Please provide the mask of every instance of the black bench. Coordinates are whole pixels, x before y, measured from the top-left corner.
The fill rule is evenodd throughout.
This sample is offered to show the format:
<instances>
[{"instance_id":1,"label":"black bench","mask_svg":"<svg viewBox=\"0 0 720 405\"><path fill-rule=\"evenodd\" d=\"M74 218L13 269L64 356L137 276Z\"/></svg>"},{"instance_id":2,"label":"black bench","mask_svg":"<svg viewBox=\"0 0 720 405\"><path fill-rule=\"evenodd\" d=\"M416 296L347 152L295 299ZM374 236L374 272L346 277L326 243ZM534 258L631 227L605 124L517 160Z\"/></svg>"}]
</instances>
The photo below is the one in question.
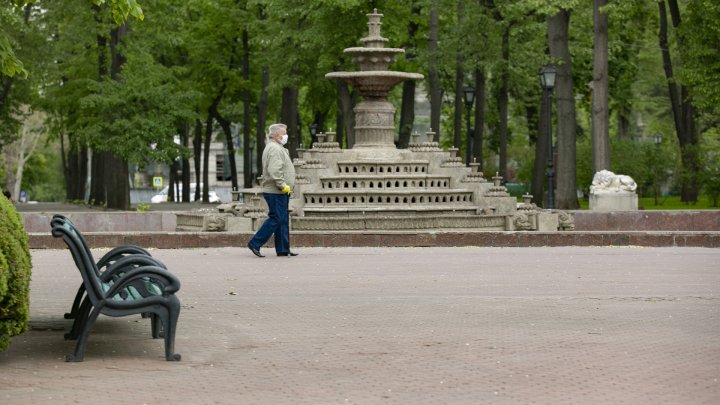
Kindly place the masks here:
<instances>
[{"instance_id":1,"label":"black bench","mask_svg":"<svg viewBox=\"0 0 720 405\"><path fill-rule=\"evenodd\" d=\"M180 287L180 281L162 266L158 265L158 261L145 254L131 254L108 261L109 265L102 273L94 261L91 253L81 235L71 222L58 215L51 222L53 236L62 238L68 247L83 280L84 296L73 314L75 321L69 337L78 339L74 354L66 356L66 361L83 361L88 336L99 314L115 317L137 314L151 314L152 324L152 333L154 338L164 335L166 361L179 361L181 356L174 352L174 342L176 327L180 309L180 302L174 294ZM164 333L159 332L162 326Z\"/></svg>"},{"instance_id":2,"label":"black bench","mask_svg":"<svg viewBox=\"0 0 720 405\"><path fill-rule=\"evenodd\" d=\"M149 252L141 247L133 245L126 245L114 248L103 256L96 264L95 268L99 276L112 265L120 259L130 255L142 255L152 258ZM92 258L89 247L84 237L70 219L60 214L55 214L51 221L51 226L63 226L70 227L77 235L83 249L88 252L89 256ZM81 283L73 303L70 311L63 316L67 319L75 319L85 294L85 288L83 283ZM166 267L163 263L156 259L152 259L143 261L138 258L132 262L140 262L146 265L156 265L164 268ZM70 333L66 335L66 339L77 339L77 322L75 322ZM132 263L128 263L127 266L132 266ZM120 269L114 270L121 273Z\"/></svg>"}]
</instances>

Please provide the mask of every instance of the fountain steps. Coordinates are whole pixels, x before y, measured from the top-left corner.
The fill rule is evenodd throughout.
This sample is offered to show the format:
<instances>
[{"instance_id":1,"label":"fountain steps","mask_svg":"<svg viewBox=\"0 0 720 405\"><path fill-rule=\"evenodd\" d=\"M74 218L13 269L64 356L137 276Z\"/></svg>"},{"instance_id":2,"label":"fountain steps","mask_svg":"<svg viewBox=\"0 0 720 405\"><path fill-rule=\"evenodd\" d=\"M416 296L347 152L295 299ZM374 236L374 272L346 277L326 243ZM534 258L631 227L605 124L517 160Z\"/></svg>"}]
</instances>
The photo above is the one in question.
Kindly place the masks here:
<instances>
[{"instance_id":1,"label":"fountain steps","mask_svg":"<svg viewBox=\"0 0 720 405\"><path fill-rule=\"evenodd\" d=\"M452 215L444 214L424 216L415 214L410 221L406 215L391 215L386 212L381 216L372 216L367 213L363 215L339 216L331 216L315 217L311 216L299 217L291 217L291 228L295 231L312 231L316 230L331 231L393 230L446 229L477 229L497 231L504 230L506 226L507 217L498 215L494 216L464 215Z\"/></svg>"},{"instance_id":2,"label":"fountain steps","mask_svg":"<svg viewBox=\"0 0 720 405\"><path fill-rule=\"evenodd\" d=\"M334 216L344 216L363 215L376 217L385 216L402 216L407 217L445 215L449 216L466 215L476 215L478 210L477 206L471 205L421 205L417 204L409 205L403 206L398 205L388 206L367 206L353 205L328 207L310 206L306 206L303 211L304 216L309 217Z\"/></svg>"}]
</instances>

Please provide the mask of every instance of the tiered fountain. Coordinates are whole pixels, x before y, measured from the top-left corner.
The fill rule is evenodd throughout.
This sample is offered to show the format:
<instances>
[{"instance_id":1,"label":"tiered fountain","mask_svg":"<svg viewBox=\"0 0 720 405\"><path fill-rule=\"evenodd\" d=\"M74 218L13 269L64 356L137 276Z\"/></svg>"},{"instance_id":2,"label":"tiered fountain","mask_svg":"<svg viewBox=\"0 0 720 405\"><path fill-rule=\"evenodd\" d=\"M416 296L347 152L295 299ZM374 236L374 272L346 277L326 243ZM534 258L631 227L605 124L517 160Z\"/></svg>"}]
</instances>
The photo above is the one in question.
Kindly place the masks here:
<instances>
[{"instance_id":1,"label":"tiered fountain","mask_svg":"<svg viewBox=\"0 0 720 405\"><path fill-rule=\"evenodd\" d=\"M355 108L355 143L351 149L342 149L332 133L320 134L310 150L299 150L300 158L295 160L297 179L291 202L291 226L293 230L390 230L413 229L548 230L572 227L571 222L559 223L558 214L540 211L528 203L518 206L516 199L508 194L497 176L491 184L477 169L477 164L464 165L454 148L444 152L434 140L432 132L426 134L426 140L416 133L408 149L397 149L393 141L397 132L394 121L395 108L387 99L389 90L404 80L420 80L423 75L387 70L398 54L404 53L403 49L384 47L388 40L381 36L381 15L376 10L368 16L369 35L361 40L364 46L344 49L360 67L360 71L327 73L326 78L346 81L357 89L363 99ZM219 207L221 213L212 219L205 218L201 221L203 230L226 230L245 231L256 230L264 218L264 201L259 197L261 189L245 189L243 193L245 204L230 204ZM191 220L178 217L178 228L199 229L190 225Z\"/></svg>"},{"instance_id":2,"label":"tiered fountain","mask_svg":"<svg viewBox=\"0 0 720 405\"><path fill-rule=\"evenodd\" d=\"M404 53L404 49L396 48L385 48L385 44L389 40L381 36L381 15L375 9L372 14L368 14L369 35L361 40L365 47L354 47L345 49L344 53L351 55L351 60L361 68L359 72L334 72L324 75L329 79L344 80L350 84L359 92L363 99L354 109L356 122L355 131L356 141L352 148L390 148L395 149L394 138L396 131L394 120L395 107L387 100L388 92L396 85L405 80L419 80L423 78L422 74L392 71L388 70L389 65L395 61L396 55Z\"/></svg>"}]
</instances>

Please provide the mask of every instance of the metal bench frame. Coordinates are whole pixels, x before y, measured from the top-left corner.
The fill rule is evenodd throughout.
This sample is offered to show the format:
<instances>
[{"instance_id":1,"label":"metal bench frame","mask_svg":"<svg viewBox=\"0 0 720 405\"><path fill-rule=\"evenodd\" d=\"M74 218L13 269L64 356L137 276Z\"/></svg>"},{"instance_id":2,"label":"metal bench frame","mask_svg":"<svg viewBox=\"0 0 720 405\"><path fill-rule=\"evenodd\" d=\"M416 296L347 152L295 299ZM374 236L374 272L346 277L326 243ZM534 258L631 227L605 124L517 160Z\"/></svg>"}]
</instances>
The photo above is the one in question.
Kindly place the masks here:
<instances>
[{"instance_id":1,"label":"metal bench frame","mask_svg":"<svg viewBox=\"0 0 720 405\"><path fill-rule=\"evenodd\" d=\"M145 254L134 254L106 262L112 262L105 271L101 272L94 261L91 253L79 232L71 222L54 217L51 223L53 236L62 238L68 247L83 280L84 292L78 291L75 301L82 301L75 307L73 330L69 333L69 337L78 339L74 354L66 355L66 361L83 361L87 339L96 319L100 314L115 317L137 314L151 314L153 338L161 336L160 328L164 328L165 356L167 361L176 361L181 359L180 354L174 353L174 340L180 308L180 302L174 294L180 287L180 281L163 267L157 265L158 261ZM85 297L79 300L78 295Z\"/></svg>"}]
</instances>

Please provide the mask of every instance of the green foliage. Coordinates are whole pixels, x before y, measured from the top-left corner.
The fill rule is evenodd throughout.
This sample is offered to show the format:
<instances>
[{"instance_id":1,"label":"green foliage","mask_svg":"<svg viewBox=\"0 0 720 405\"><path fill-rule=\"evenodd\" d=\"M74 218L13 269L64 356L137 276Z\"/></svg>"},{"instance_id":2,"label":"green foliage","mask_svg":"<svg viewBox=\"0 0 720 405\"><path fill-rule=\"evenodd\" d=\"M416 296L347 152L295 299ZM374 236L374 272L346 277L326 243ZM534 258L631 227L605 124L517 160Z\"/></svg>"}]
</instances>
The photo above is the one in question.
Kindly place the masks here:
<instances>
[{"instance_id":1,"label":"green foliage","mask_svg":"<svg viewBox=\"0 0 720 405\"><path fill-rule=\"evenodd\" d=\"M13 206L5 197L0 197L0 351L6 349L10 343L10 337L28 331L29 311L29 287L32 267L28 244L28 238L23 226L22 219Z\"/></svg>"},{"instance_id":2,"label":"green foliage","mask_svg":"<svg viewBox=\"0 0 720 405\"><path fill-rule=\"evenodd\" d=\"M713 116L717 119L720 114L720 65L720 16L720 3L714 0L695 0L687 2L679 34L684 45L680 50L683 63L679 72L681 78L693 89L693 100L697 106Z\"/></svg>"},{"instance_id":3,"label":"green foliage","mask_svg":"<svg viewBox=\"0 0 720 405\"><path fill-rule=\"evenodd\" d=\"M720 129L716 128L708 132L704 138L701 147L701 156L704 166L700 173L700 179L704 193L708 196L713 207L718 207L720 202Z\"/></svg>"},{"instance_id":4,"label":"green foliage","mask_svg":"<svg viewBox=\"0 0 720 405\"><path fill-rule=\"evenodd\" d=\"M22 189L27 191L31 199L35 201L52 202L59 202L64 201L65 195L65 187L61 162L58 150L50 148L45 148L35 152L31 157L25 166L23 177Z\"/></svg>"},{"instance_id":5,"label":"green foliage","mask_svg":"<svg viewBox=\"0 0 720 405\"><path fill-rule=\"evenodd\" d=\"M233 123L243 123L254 130L262 66L270 69L268 121L279 119L282 88L290 85L298 87L302 129L318 116L325 117L325 131L335 126L337 95L336 84L323 76L333 70L357 70L342 49L359 45L358 39L367 35L366 15L374 6L384 15L382 32L389 40L387 46L407 49L391 68L426 74L426 89L430 62L437 64L443 89L442 146L452 146L454 82L458 64L464 69L467 84L474 84L474 70L480 68L486 73L485 172L493 175L499 118L497 99L502 73L509 73L508 161L521 181L530 183L536 129L528 128L527 114L541 103L537 69L547 62L547 17L560 9L571 10L570 47L573 58L573 77L579 124L577 169L578 183L583 189L590 185L590 112L593 45L592 9L587 2L560 0L496 0L492 2L437 0L440 22L440 50L432 55L428 49L430 1L299 0L187 0L95 0L37 1L28 25L23 20L23 0L14 0L0 7L0 68L16 75L7 105L0 110L0 145L18 131L18 121L12 113L25 104L45 110L52 118L54 136L72 137L73 144L112 152L140 165L149 160L168 162L189 152L172 140L180 127L206 119L211 101L222 95L217 111ZM682 173L676 165L677 143L671 140L674 130L657 38L657 2L611 2L603 9L609 16L611 137L617 137L620 117L628 125L628 137L663 135L662 153L664 169ZM703 121L698 126L705 139L718 124L720 57L718 53L720 6L711 0L682 2L683 28L676 33L686 45L676 60L678 78L689 85ZM619 144L614 139L611 160L615 171L633 176L646 194L655 185L646 165L652 165L652 144ZM109 30L126 21L127 33L118 47L126 61L117 80L99 79L99 58L110 62L110 50L98 44L99 34L109 40ZM33 159L26 178L32 196L55 199L57 178L47 186L33 181L46 175L44 162ZM250 56L249 80L243 78L242 32L247 30ZM243 91L251 91L251 122L243 122ZM509 31L509 63L504 62L501 54L502 34ZM703 179L707 193L713 192L712 170ZM700 151L708 168L714 167L711 154ZM29 77L19 81L19 60ZM390 98L399 107L400 85Z\"/></svg>"}]
</instances>

